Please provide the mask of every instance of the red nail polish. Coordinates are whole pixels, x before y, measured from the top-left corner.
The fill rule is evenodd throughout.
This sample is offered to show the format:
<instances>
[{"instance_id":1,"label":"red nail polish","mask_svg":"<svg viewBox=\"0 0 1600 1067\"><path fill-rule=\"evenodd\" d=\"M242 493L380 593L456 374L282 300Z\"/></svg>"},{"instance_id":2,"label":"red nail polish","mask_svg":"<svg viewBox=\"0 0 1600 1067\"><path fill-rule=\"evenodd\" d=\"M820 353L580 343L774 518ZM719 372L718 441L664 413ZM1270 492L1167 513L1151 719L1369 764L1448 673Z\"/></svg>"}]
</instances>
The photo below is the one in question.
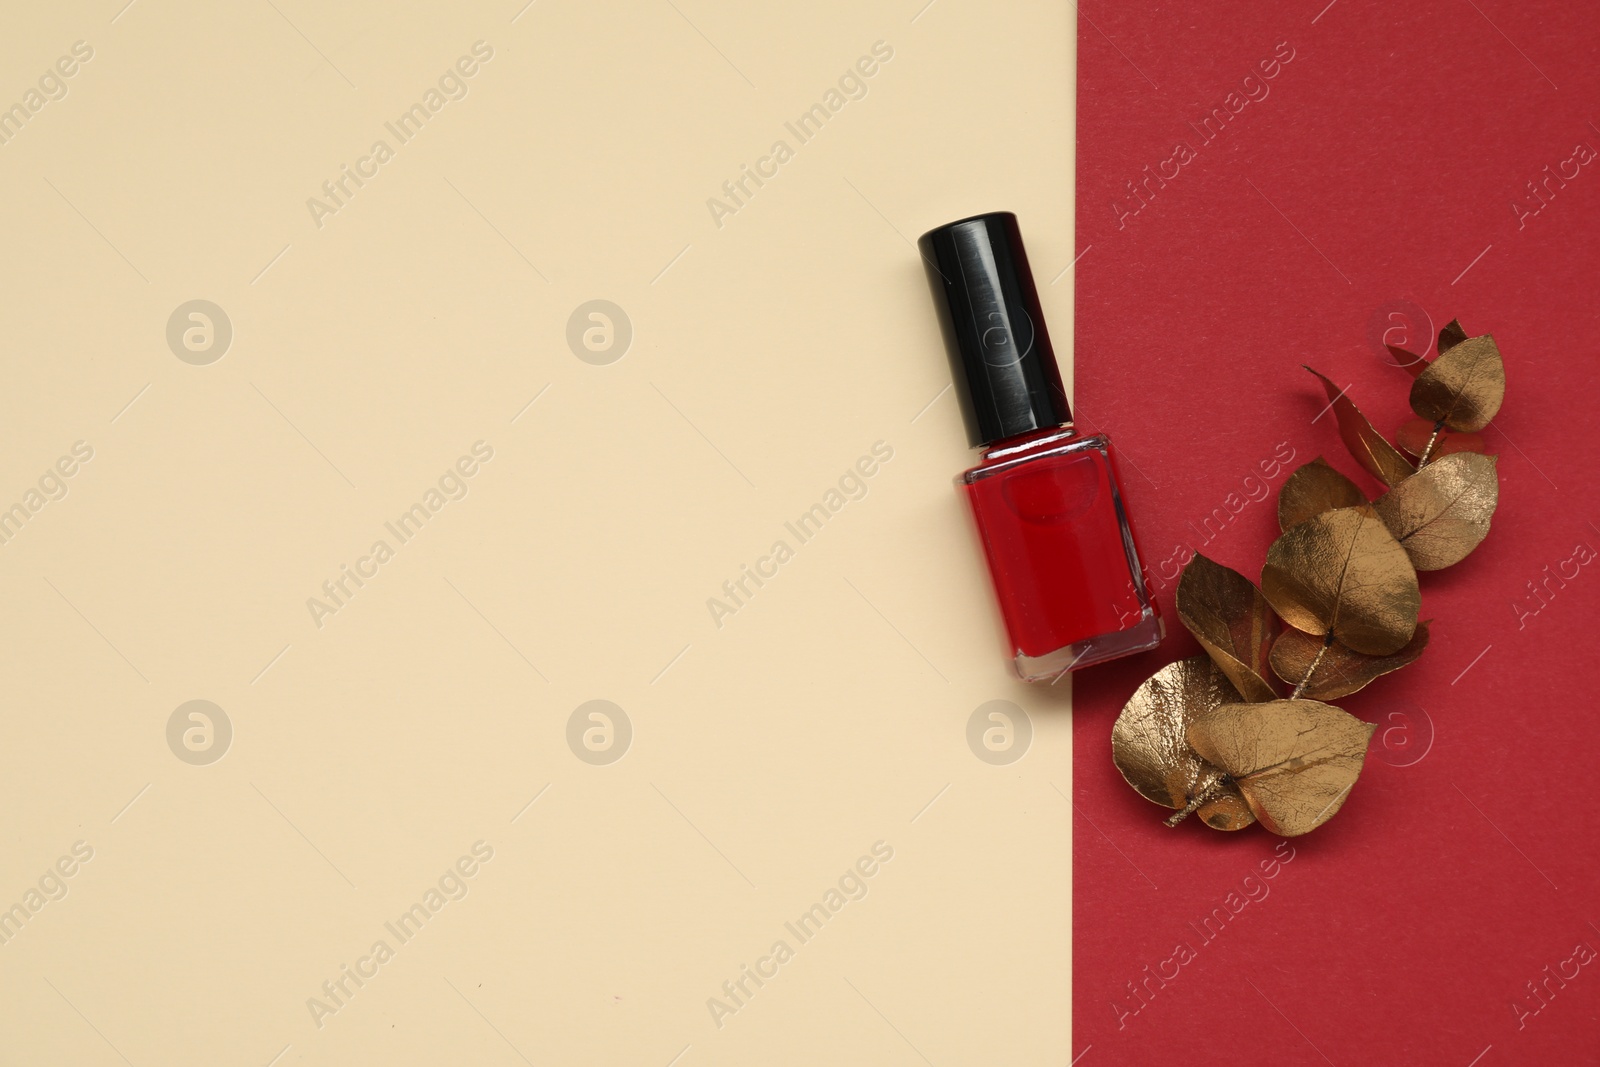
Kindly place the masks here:
<instances>
[{"instance_id":1,"label":"red nail polish","mask_svg":"<svg viewBox=\"0 0 1600 1067\"><path fill-rule=\"evenodd\" d=\"M934 292L970 443L983 449L979 463L956 479L971 508L990 571L1018 676L1028 681L1055 680L1065 672L1158 646L1165 630L1148 589L1107 437L1076 433L1014 214L1001 211L958 221L927 232L919 243Z\"/></svg>"}]
</instances>

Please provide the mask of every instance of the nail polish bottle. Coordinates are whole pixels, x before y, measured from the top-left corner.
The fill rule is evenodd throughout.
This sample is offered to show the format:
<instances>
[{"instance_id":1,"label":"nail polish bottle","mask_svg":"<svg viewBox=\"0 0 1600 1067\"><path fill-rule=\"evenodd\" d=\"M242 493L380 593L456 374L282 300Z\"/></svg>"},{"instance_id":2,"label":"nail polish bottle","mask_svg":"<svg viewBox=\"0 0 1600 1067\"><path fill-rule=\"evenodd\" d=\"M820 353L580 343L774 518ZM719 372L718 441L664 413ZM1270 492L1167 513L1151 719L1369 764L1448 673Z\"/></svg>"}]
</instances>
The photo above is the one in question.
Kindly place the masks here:
<instances>
[{"instance_id":1,"label":"nail polish bottle","mask_svg":"<svg viewBox=\"0 0 1600 1067\"><path fill-rule=\"evenodd\" d=\"M940 319L971 446L982 449L979 462L956 479L967 500L990 571L1017 675L1028 681L1053 681L1072 670L1156 647L1165 633L1153 598L1147 587L1109 441L1104 435L1083 436L1075 430L1014 213L996 212L957 221L927 232L919 241Z\"/></svg>"}]
</instances>

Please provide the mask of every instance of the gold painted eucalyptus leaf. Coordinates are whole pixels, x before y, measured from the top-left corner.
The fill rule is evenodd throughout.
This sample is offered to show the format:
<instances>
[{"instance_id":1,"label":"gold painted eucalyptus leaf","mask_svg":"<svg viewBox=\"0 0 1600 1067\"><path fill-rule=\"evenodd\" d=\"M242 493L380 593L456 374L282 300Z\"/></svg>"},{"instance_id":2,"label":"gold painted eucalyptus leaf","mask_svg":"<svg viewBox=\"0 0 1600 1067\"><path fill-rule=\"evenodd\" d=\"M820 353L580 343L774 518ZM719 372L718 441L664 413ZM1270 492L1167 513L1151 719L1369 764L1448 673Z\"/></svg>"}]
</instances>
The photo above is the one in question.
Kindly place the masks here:
<instances>
[{"instance_id":1,"label":"gold painted eucalyptus leaf","mask_svg":"<svg viewBox=\"0 0 1600 1067\"><path fill-rule=\"evenodd\" d=\"M1440 330L1437 347L1438 354L1442 355L1449 349L1468 339L1467 335L1459 320L1453 320Z\"/></svg>"},{"instance_id":2,"label":"gold painted eucalyptus leaf","mask_svg":"<svg viewBox=\"0 0 1600 1067\"><path fill-rule=\"evenodd\" d=\"M1281 489L1278 498L1278 516L1280 528L1284 530L1323 512L1337 508L1358 506L1366 502L1364 494L1353 482L1328 464L1323 457L1319 456L1292 473Z\"/></svg>"},{"instance_id":3,"label":"gold painted eucalyptus leaf","mask_svg":"<svg viewBox=\"0 0 1600 1067\"><path fill-rule=\"evenodd\" d=\"M1460 432L1481 431L1497 414L1504 397L1505 379L1503 362L1492 335L1484 335L1461 341L1441 353L1413 383L1410 395L1411 406L1418 416Z\"/></svg>"},{"instance_id":4,"label":"gold painted eucalyptus leaf","mask_svg":"<svg viewBox=\"0 0 1600 1067\"><path fill-rule=\"evenodd\" d=\"M1222 831L1234 831L1242 829L1254 823L1257 819L1242 795L1230 787L1220 789L1197 808L1196 815L1210 827Z\"/></svg>"},{"instance_id":5,"label":"gold painted eucalyptus leaf","mask_svg":"<svg viewBox=\"0 0 1600 1067\"><path fill-rule=\"evenodd\" d=\"M1260 586L1267 601L1287 623L1300 630L1321 636L1330 634L1353 650L1371 655L1388 655L1401 649L1414 635L1421 598L1415 570L1406 553L1369 505L1328 511L1287 529L1269 548Z\"/></svg>"},{"instance_id":6,"label":"gold painted eucalyptus leaf","mask_svg":"<svg viewBox=\"0 0 1600 1067\"><path fill-rule=\"evenodd\" d=\"M1318 827L1338 811L1359 776L1374 727L1335 707L1312 700L1302 699L1256 704L1228 704L1198 714L1187 730L1190 746L1205 760L1227 773L1262 826L1281 836L1298 836Z\"/></svg>"},{"instance_id":7,"label":"gold painted eucalyptus leaf","mask_svg":"<svg viewBox=\"0 0 1600 1067\"><path fill-rule=\"evenodd\" d=\"M1416 471L1413 465L1380 434L1349 397L1327 377L1307 366L1305 368L1320 380L1335 414L1341 437L1352 456L1370 473L1386 485L1394 486Z\"/></svg>"},{"instance_id":8,"label":"gold painted eucalyptus leaf","mask_svg":"<svg viewBox=\"0 0 1600 1067\"><path fill-rule=\"evenodd\" d=\"M1196 553L1185 567L1176 594L1178 616L1246 701L1268 701L1276 698L1267 657L1279 623L1254 583L1238 572Z\"/></svg>"},{"instance_id":9,"label":"gold painted eucalyptus leaf","mask_svg":"<svg viewBox=\"0 0 1600 1067\"><path fill-rule=\"evenodd\" d=\"M1429 641L1429 622L1419 622L1411 640L1397 652L1386 656L1371 656L1359 653L1336 641L1326 645L1325 638L1286 629L1273 644L1270 656L1271 666L1280 678L1291 685L1306 684L1299 694L1303 698L1323 701L1337 699L1360 690L1376 678L1409 664L1420 656ZM1316 670L1307 676L1314 663Z\"/></svg>"},{"instance_id":10,"label":"gold painted eucalyptus leaf","mask_svg":"<svg viewBox=\"0 0 1600 1067\"><path fill-rule=\"evenodd\" d=\"M1497 456L1462 451L1437 459L1375 501L1372 507L1404 549L1416 570L1439 570L1461 561L1486 537L1498 499Z\"/></svg>"},{"instance_id":11,"label":"gold painted eucalyptus leaf","mask_svg":"<svg viewBox=\"0 0 1600 1067\"><path fill-rule=\"evenodd\" d=\"M1255 820L1237 789L1216 785L1221 773L1200 760L1189 746L1186 733L1194 715L1239 700L1239 694L1208 656L1195 656L1167 665L1144 682L1125 705L1112 731L1112 758L1125 779L1140 794L1158 805L1181 810L1208 788L1214 794L1196 810L1201 818L1216 829L1240 829Z\"/></svg>"},{"instance_id":12,"label":"gold painted eucalyptus leaf","mask_svg":"<svg viewBox=\"0 0 1600 1067\"><path fill-rule=\"evenodd\" d=\"M1428 360L1424 357L1395 346L1386 344L1385 346L1399 367L1407 372L1414 379L1422 373L1428 365Z\"/></svg>"}]
</instances>

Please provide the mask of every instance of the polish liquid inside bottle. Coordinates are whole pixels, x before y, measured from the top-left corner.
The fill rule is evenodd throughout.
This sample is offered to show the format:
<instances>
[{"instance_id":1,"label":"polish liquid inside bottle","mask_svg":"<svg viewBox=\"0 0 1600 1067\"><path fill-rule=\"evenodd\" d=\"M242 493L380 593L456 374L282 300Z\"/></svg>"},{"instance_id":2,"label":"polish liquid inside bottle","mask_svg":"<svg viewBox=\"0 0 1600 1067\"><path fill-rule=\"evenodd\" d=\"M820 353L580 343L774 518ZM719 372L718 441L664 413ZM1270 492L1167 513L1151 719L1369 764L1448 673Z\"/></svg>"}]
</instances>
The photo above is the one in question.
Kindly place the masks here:
<instances>
[{"instance_id":1,"label":"polish liquid inside bottle","mask_svg":"<svg viewBox=\"0 0 1600 1067\"><path fill-rule=\"evenodd\" d=\"M979 463L956 479L972 512L1018 676L1029 681L1053 681L1066 672L1157 646L1164 628L1145 580L1109 440L1103 435L1085 436L1075 433L1014 214L994 212L931 230L920 243L940 314L971 443L982 450Z\"/></svg>"}]
</instances>

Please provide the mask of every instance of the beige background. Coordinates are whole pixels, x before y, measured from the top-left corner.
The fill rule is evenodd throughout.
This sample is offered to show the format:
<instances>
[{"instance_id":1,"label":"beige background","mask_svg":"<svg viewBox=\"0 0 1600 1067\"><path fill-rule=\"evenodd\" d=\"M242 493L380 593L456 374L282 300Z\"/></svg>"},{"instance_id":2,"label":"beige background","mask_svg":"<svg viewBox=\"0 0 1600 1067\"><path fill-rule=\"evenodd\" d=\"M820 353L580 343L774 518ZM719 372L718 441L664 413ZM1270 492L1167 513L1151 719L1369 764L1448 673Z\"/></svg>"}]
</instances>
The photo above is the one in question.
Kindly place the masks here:
<instances>
[{"instance_id":1,"label":"beige background","mask_svg":"<svg viewBox=\"0 0 1600 1067\"><path fill-rule=\"evenodd\" d=\"M1064 1064L1069 1061L1070 757L1067 693L1030 690L1008 679L981 571L949 479L969 461L913 239L930 225L996 207L1020 213L1062 358L1071 336L1074 27L1070 5L893 2L754 5L715 0L422 4L112 0L32 6L0 36L0 104L19 100L80 39L94 54L0 151L7 254L0 261L6 332L0 506L16 504L81 439L94 454L0 549L5 726L0 908L19 903L79 840L94 854L0 949L0 1061L79 1064ZM719 631L705 604L881 439L894 458ZM319 1029L306 1005L400 915L481 839L494 858ZM616 302L632 322L632 346L609 366L581 362L564 339L573 309L596 297ZM168 749L167 719L189 699L214 700L235 731L223 759L195 767ZM222 359L191 366L168 349L167 317L196 297L221 306L235 333ZM567 719L588 699L615 701L633 727L625 757L596 767L567 747ZM968 718L991 699L1024 707L1034 736L1021 760L992 766L968 748ZM880 39L895 54L805 146L784 129ZM494 55L406 145L383 130L480 39ZM480 439L495 453L409 544L384 530ZM784 930L880 840L894 855L808 945ZM782 137L796 157L719 229L705 201ZM382 537L397 554L319 629L305 602ZM318 229L305 202L382 136L395 156ZM782 937L796 955L719 1029L706 1002Z\"/></svg>"}]
</instances>

